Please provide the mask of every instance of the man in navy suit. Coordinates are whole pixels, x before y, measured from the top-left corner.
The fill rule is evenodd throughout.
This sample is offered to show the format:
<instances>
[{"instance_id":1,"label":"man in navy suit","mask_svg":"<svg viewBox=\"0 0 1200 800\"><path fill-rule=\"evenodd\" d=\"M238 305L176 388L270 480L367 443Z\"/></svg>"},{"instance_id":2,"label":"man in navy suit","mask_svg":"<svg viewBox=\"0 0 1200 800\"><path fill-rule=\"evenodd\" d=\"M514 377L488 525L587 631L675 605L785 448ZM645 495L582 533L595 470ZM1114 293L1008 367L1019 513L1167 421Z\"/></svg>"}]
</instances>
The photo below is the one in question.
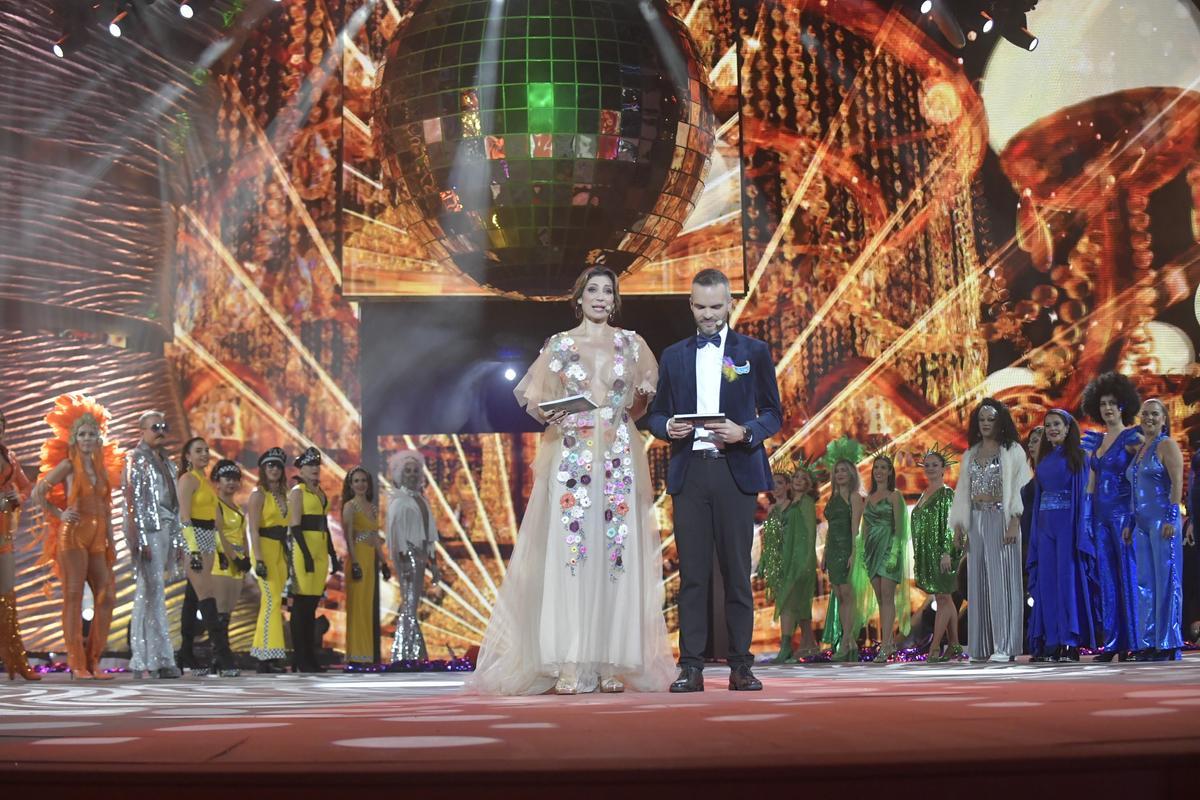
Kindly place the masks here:
<instances>
[{"instance_id":1,"label":"man in navy suit","mask_svg":"<svg viewBox=\"0 0 1200 800\"><path fill-rule=\"evenodd\" d=\"M708 591L715 548L724 579L731 690L761 690L762 684L752 673L751 641L755 614L749 574L757 493L771 489L771 473L763 442L781 428L780 399L768 344L731 331L727 323L732 303L729 281L722 272L707 268L694 277L689 301L698 333L667 348L661 358L657 392L646 421L654 436L671 442L667 492L672 496L675 538L680 564L679 616L680 676L671 686L671 692L703 691L703 658L708 632ZM723 414L726 420L697 427L676 414Z\"/></svg>"}]
</instances>

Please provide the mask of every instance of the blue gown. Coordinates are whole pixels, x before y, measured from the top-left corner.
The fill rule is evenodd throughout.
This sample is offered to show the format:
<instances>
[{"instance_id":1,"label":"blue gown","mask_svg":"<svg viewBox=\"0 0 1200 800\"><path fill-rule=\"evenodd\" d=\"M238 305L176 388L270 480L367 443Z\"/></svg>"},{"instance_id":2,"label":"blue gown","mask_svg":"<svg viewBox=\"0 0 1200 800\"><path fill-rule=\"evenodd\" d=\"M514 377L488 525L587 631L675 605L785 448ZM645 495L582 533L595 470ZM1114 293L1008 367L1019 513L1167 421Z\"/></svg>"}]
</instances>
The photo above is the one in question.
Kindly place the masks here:
<instances>
[{"instance_id":1,"label":"blue gown","mask_svg":"<svg viewBox=\"0 0 1200 800\"><path fill-rule=\"evenodd\" d=\"M1032 654L1048 654L1058 647L1094 647L1092 600L1095 594L1095 551L1090 522L1090 498L1086 491L1087 468L1072 472L1061 447L1056 447L1039 462L1035 473L1034 508L1029 550L1026 564L1029 592L1034 601L1028 624L1029 649Z\"/></svg>"},{"instance_id":2,"label":"blue gown","mask_svg":"<svg viewBox=\"0 0 1200 800\"><path fill-rule=\"evenodd\" d=\"M1182 628L1182 591L1180 571L1182 559L1182 520L1176 511L1176 534L1169 539L1162 539L1161 530L1171 506L1170 499L1171 479L1157 452L1158 445L1165 436L1161 434L1147 449L1141 461L1131 461L1127 474L1133 490L1133 550L1137 577L1135 592L1133 649L1139 651L1155 651L1159 658L1178 659L1183 645Z\"/></svg>"},{"instance_id":3,"label":"blue gown","mask_svg":"<svg viewBox=\"0 0 1200 800\"><path fill-rule=\"evenodd\" d=\"M1098 592L1096 600L1097 628L1097 646L1106 653L1130 651L1133 637L1133 611L1136 581L1132 547L1124 543L1122 532L1130 526L1131 490L1126 472L1133 455L1127 448L1138 443L1138 428L1128 428L1120 433L1102 456L1091 455L1089 461L1095 476L1095 489L1092 521L1096 548ZM1102 437L1095 437L1097 451Z\"/></svg>"}]
</instances>

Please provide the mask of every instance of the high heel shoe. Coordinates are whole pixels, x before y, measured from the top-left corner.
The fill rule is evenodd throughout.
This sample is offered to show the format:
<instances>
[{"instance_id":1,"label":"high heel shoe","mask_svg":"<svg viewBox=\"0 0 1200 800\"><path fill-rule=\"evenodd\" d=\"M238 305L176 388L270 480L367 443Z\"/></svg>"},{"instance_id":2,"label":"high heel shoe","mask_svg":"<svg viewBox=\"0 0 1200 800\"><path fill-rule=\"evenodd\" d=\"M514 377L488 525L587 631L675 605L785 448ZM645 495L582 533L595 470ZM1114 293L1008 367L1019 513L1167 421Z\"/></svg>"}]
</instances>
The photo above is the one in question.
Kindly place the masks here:
<instances>
[{"instance_id":1,"label":"high heel shoe","mask_svg":"<svg viewBox=\"0 0 1200 800\"><path fill-rule=\"evenodd\" d=\"M43 677L30 667L22 640L16 606L15 591L0 596L0 658L2 656L10 681L19 675L26 681L39 681Z\"/></svg>"},{"instance_id":2,"label":"high heel shoe","mask_svg":"<svg viewBox=\"0 0 1200 800\"><path fill-rule=\"evenodd\" d=\"M887 663L890 658L896 651L895 644L891 645L880 645L876 655L873 659L873 663Z\"/></svg>"},{"instance_id":3,"label":"high heel shoe","mask_svg":"<svg viewBox=\"0 0 1200 800\"><path fill-rule=\"evenodd\" d=\"M600 685L600 691L603 693L623 693L625 688L623 683L615 677L604 678Z\"/></svg>"},{"instance_id":4,"label":"high heel shoe","mask_svg":"<svg viewBox=\"0 0 1200 800\"><path fill-rule=\"evenodd\" d=\"M108 673L97 666L100 659L98 654L90 653L90 647L87 659L87 670L90 674L89 677L94 680L106 681L115 679L115 676Z\"/></svg>"}]
</instances>

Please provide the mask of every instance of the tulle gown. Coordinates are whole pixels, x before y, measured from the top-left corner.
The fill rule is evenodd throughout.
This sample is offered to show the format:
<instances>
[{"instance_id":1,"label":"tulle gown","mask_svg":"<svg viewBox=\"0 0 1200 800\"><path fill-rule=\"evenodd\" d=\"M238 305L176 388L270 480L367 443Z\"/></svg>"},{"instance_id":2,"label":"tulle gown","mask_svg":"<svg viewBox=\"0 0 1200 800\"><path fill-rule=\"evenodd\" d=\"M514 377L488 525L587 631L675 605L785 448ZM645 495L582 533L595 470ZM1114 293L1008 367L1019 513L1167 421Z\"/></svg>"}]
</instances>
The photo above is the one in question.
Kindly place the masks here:
<instances>
[{"instance_id":1,"label":"tulle gown","mask_svg":"<svg viewBox=\"0 0 1200 800\"><path fill-rule=\"evenodd\" d=\"M560 673L574 674L578 691L593 691L601 679L613 676L635 691L666 691L675 673L664 620L660 545L646 453L633 422L646 406L635 389L652 396L657 384L657 363L643 339L631 331L609 328L602 342L584 341L582 327L552 336L515 391L518 401L536 417L538 403L578 394L588 395L600 408L570 415L562 424L546 427L533 468L534 484L505 580L498 596L469 688L486 693L512 695L544 693L553 687Z\"/></svg>"}]
</instances>

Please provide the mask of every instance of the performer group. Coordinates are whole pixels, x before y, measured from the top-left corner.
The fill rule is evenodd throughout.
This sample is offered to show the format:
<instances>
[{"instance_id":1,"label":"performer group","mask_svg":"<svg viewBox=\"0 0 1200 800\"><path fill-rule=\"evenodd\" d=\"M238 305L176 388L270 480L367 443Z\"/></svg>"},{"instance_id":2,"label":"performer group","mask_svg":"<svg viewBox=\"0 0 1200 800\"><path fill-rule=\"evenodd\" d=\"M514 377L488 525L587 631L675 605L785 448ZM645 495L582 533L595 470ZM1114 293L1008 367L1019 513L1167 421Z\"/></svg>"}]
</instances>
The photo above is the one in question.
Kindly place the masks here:
<instances>
[{"instance_id":1,"label":"performer group","mask_svg":"<svg viewBox=\"0 0 1200 800\"><path fill-rule=\"evenodd\" d=\"M41 559L61 585L63 634L70 677L108 680L114 676L100 667L113 614L112 585L116 549L111 522L112 491L120 486L125 537L132 562L135 586L129 633L130 669L137 677L180 678L183 669L233 678L241 674L229 643L230 619L247 581L256 580L260 598L251 651L261 673L282 672L289 655L294 672L319 672L317 612L329 577L343 568L327 521L332 504L319 485L322 454L310 445L290 462L296 473L289 488L286 452L276 446L260 455L258 481L243 509L237 499L244 475L241 466L231 459L214 459L204 438L189 438L174 461L163 448L170 429L163 412L150 410L139 416L140 442L127 453L106 439L111 416L99 403L81 394L60 395L46 420L54 434L42 447L39 481L32 485L13 453L3 446L4 419L0 415L0 654L10 675L38 681L41 676L29 666L19 629L14 589L12 543L21 507L33 501L45 512ZM436 523L424 499L425 461L418 451L404 451L392 457L395 498L381 515L373 475L361 466L347 472L339 504L350 573L346 582L347 663L365 665L377 663L377 574L386 582L393 574L386 555L397 565L401 596L393 654L396 661L424 659L427 655L416 616L428 567L435 581L440 579L435 559ZM176 653L170 633L165 586L186 575L188 591L180 612L181 647ZM197 616L210 643L211 661L202 664L193 649ZM92 613L85 637L83 607L84 584L92 589ZM409 505L424 512L411 515Z\"/></svg>"},{"instance_id":2,"label":"performer group","mask_svg":"<svg viewBox=\"0 0 1200 800\"><path fill-rule=\"evenodd\" d=\"M911 511L897 488L896 452L868 453L848 435L832 440L822 458L773 471L763 445L783 423L774 365L766 343L730 329L730 283L715 269L698 272L688 301L697 333L665 349L660 364L639 335L614 325L621 303L617 274L599 265L581 273L570 300L578 326L552 336L515 390L518 401L545 427L535 464L533 489L470 683L475 692L508 694L703 690L714 557L723 576L729 690L754 692L752 554L759 493L768 496L757 570L782 631L778 663L815 658L826 645L834 661L889 661L911 629L911 585L925 593L934 609L927 663L960 658L960 581L966 573L967 654L975 662L1009 662L1027 651L1033 661L1077 661L1085 649L1101 660L1177 661L1183 647L1182 547L1193 534L1182 518L1183 460L1162 401L1142 398L1127 377L1108 372L1089 383L1080 407L1101 430L1085 434L1069 410L1053 408L1023 443L1007 406L987 397L970 412L961 457L940 444L917 454L926 485ZM260 672L299 671L320 672L318 611L330 575L343 570L328 515L339 512L346 556L346 662L376 662L378 577L400 583L392 661L427 659L418 613L427 574L440 581L434 555L438 531L424 492L425 460L415 449L392 454L387 465L394 490L384 510L374 476L362 466L347 471L339 501L321 489L322 453L310 445L292 459L278 446L263 452L245 509L237 503L244 471L235 461L214 457L203 437L190 438L174 460L164 450L169 424L157 410L140 415L141 441L127 454L106 438L110 414L89 397L64 394L46 419L53 433L42 448L39 480L31 486L14 454L2 446L4 420L0 416L0 654L10 674L36 680L21 645L13 583L12 539L21 505L35 501L45 513L42 559L63 587L62 627L71 677L110 678L99 666L112 617L114 545L109 498L118 486L136 585L130 635L132 672L164 678L180 677L181 667L234 677L239 671L229 643L229 622L245 581L256 580L260 598L251 651ZM634 424L643 417L646 429L671 446L666 478L679 567L679 662L673 660L664 618L661 546L646 452ZM184 574L187 580L178 657L169 633L164 586ZM831 593L820 643L812 620L820 572ZM211 664L201 664L192 649L198 617L211 645ZM877 649L860 655L866 623L878 615ZM85 583L91 590L94 611L85 638L81 610ZM557 402L577 394L591 403L565 407ZM818 547L818 518L827 522L823 548ZM945 473L957 463L959 479L948 487Z\"/></svg>"}]
</instances>

